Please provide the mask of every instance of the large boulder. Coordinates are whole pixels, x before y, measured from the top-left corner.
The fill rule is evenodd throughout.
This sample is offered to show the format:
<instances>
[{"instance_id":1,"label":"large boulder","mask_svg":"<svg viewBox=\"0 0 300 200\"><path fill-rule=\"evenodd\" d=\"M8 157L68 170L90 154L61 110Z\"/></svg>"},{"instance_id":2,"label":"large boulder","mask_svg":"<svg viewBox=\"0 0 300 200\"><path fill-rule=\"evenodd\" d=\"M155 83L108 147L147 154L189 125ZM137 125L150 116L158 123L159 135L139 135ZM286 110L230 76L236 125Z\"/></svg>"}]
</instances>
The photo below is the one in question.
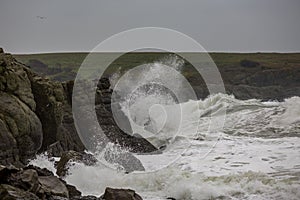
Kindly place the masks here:
<instances>
[{"instance_id":1,"label":"large boulder","mask_svg":"<svg viewBox=\"0 0 300 200\"><path fill-rule=\"evenodd\" d=\"M38 174L35 170L31 169L26 169L28 170L21 170L16 173L12 174L11 175L8 179L8 182L12 184L15 188L16 187L23 189L23 190L31 192L35 194L41 189L40 185L38 181Z\"/></svg>"},{"instance_id":2,"label":"large boulder","mask_svg":"<svg viewBox=\"0 0 300 200\"><path fill-rule=\"evenodd\" d=\"M0 187L0 199L5 200L20 200L24 199L33 200L39 200L40 198L34 194L12 186L10 185L5 184L1 184Z\"/></svg>"},{"instance_id":3,"label":"large boulder","mask_svg":"<svg viewBox=\"0 0 300 200\"><path fill-rule=\"evenodd\" d=\"M103 199L108 200L142 200L142 197L136 193L135 192L134 190L128 189L117 189L109 188L110 187L106 188L104 195L102 197Z\"/></svg>"},{"instance_id":4,"label":"large boulder","mask_svg":"<svg viewBox=\"0 0 300 200\"><path fill-rule=\"evenodd\" d=\"M16 168L12 166L8 167L2 166L0 164L0 183L2 187L2 191L0 188L0 195L6 196L11 194L10 191L15 193L20 197L19 199L28 199L26 197L36 196L42 199L58 199L73 197L81 197L81 192L76 189L76 187L69 185L64 181L60 179L53 175L50 171L36 167L30 166L23 168ZM10 199L17 199L19 198L13 198L11 195ZM21 198L22 195L24 198Z\"/></svg>"},{"instance_id":5,"label":"large boulder","mask_svg":"<svg viewBox=\"0 0 300 200\"><path fill-rule=\"evenodd\" d=\"M78 200L80 199L91 200L93 199L98 200L99 198L92 196L81 196L81 192L74 186L68 184L63 180L53 175L54 174L46 169L42 169L38 167L34 166L29 166L22 168L17 168L12 165L8 167L0 165L0 199L14 200L29 199L36 200L34 199L65 200L69 199Z\"/></svg>"},{"instance_id":6,"label":"large boulder","mask_svg":"<svg viewBox=\"0 0 300 200\"><path fill-rule=\"evenodd\" d=\"M47 196L52 196L50 195L56 196L69 198L69 193L67 188L65 184L58 178L54 176L42 176L38 177L38 180L44 193Z\"/></svg>"}]
</instances>

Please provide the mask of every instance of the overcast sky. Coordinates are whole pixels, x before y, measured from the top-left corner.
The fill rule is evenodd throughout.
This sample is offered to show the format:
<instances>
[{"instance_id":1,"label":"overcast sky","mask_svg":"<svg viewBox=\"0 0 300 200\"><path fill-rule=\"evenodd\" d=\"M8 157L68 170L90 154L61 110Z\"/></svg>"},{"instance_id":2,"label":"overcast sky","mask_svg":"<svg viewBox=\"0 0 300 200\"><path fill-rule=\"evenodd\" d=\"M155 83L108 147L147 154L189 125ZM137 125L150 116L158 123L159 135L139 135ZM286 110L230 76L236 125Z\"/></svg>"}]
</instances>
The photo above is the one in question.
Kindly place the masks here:
<instances>
[{"instance_id":1,"label":"overcast sky","mask_svg":"<svg viewBox=\"0 0 300 200\"><path fill-rule=\"evenodd\" d=\"M198 41L207 51L262 52L300 52L300 0L209 0L205 1L197 0L111 0L104 1L96 0L0 0L0 44L7 52L18 53L49 52L76 51L90 51L100 42L112 35L133 28L151 26L168 28L176 30L186 34Z\"/></svg>"}]
</instances>

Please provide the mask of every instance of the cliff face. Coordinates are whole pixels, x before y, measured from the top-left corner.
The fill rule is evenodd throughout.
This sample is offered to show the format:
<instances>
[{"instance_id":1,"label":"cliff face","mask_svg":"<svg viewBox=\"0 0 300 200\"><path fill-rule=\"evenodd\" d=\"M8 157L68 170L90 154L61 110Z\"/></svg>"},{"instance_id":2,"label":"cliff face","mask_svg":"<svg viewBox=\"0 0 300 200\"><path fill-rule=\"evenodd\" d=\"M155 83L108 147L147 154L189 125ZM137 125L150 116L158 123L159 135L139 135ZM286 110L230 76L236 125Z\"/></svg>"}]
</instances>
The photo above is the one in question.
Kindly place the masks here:
<instances>
[{"instance_id":1,"label":"cliff face","mask_svg":"<svg viewBox=\"0 0 300 200\"><path fill-rule=\"evenodd\" d=\"M65 83L54 82L41 77L34 73L26 66L18 62L9 54L5 54L1 48L0 55L0 164L7 164L14 163L18 164L25 163L27 159L32 157L40 150L46 150L52 143L56 143L62 150L71 150L82 151L84 148L76 132L72 117L70 104L68 99L69 89Z\"/></svg>"},{"instance_id":2,"label":"cliff face","mask_svg":"<svg viewBox=\"0 0 300 200\"><path fill-rule=\"evenodd\" d=\"M27 159L32 158L38 152L47 151L54 156L61 156L63 151L72 150L82 152L85 148L78 135L74 122L71 105L72 105L72 99L73 81L63 82L56 82L40 76L35 73L27 66L19 62L10 54L6 54L0 48L0 165L17 164L21 165L26 163ZM99 123L103 129L109 141L130 149L134 152L152 152L157 150L152 144L143 138L130 136L123 132L117 125L113 118L110 101L112 90L109 89L110 85L108 79L102 78L97 89L96 111ZM83 119L88 117L89 113L87 112ZM84 109L84 103L81 108Z\"/></svg>"}]
</instances>

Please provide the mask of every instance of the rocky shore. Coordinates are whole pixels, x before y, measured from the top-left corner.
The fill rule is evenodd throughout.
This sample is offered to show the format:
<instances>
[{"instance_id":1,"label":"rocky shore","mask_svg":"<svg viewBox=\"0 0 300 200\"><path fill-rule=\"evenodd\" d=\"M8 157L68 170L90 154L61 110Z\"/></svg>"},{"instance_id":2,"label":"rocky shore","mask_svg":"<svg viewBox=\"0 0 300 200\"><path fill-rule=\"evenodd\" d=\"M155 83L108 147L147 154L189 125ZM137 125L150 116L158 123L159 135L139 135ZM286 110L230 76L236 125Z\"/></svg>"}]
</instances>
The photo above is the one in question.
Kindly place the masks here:
<instances>
[{"instance_id":1,"label":"rocky shore","mask_svg":"<svg viewBox=\"0 0 300 200\"><path fill-rule=\"evenodd\" d=\"M47 152L49 156L54 156L62 158L58 165L58 175L63 176L66 172L65 166L69 160L79 160L87 164L91 164L97 162L94 157L84 154L85 148L80 139L75 127L71 108L73 81L65 82L56 82L42 77L35 73L27 66L17 61L12 55L5 53L0 48L0 166L0 199L100 199L95 197L82 197L80 192L73 186L71 186L55 175L45 169L40 169L33 166L27 166L28 160L34 158L38 153ZM109 88L109 80L104 78L100 80L96 105L99 123L103 126L104 132L112 143L127 147L134 152L146 152L158 150L153 145L143 138L132 137L126 134L115 125L110 108L112 103L106 99L110 98L112 92ZM105 199L119 199L118 194L125 197L121 199L142 199L131 190L120 190L108 189L104 195ZM137 169L126 168L126 163L119 163L129 172ZM110 159L109 155L107 155L108 162L116 162ZM141 165L139 170L144 170ZM129 159L134 160L134 156ZM139 146L136 143L143 144Z\"/></svg>"},{"instance_id":2,"label":"rocky shore","mask_svg":"<svg viewBox=\"0 0 300 200\"><path fill-rule=\"evenodd\" d=\"M120 189L106 188L104 194L99 197L91 196L82 196L80 191L79 191L73 186L68 184L62 179L54 175L53 173L46 169L42 169L38 167L30 165L22 168L17 168L13 166L6 166L0 165L0 199L7 200L37 200L41 199L46 200L111 200L142 200L142 198L132 190L128 189Z\"/></svg>"},{"instance_id":3,"label":"rocky shore","mask_svg":"<svg viewBox=\"0 0 300 200\"><path fill-rule=\"evenodd\" d=\"M80 191L65 182L62 178L68 173L67 164L71 159L88 165L94 165L98 160L91 155L84 152L85 148L75 127L72 111L72 103L73 81L59 82L43 77L32 71L30 67L17 61L11 54L4 53L0 47L0 199L91 199L104 199L108 200L119 199L138 200L143 199L131 189L117 189L107 188L102 197L82 196ZM300 68L296 67L269 69L256 62L242 60L239 67L228 67L220 69L227 93L233 94L240 99L255 98L265 100L275 99L280 100L293 96L300 96ZM111 92L109 79L104 77L98 82L96 97L96 112L99 123L109 141L122 147L128 148L131 152L140 153L146 153L160 151L143 137L135 137L127 134L117 126L112 114L111 106L119 106L117 102L111 102ZM33 158L38 154L46 151L49 156L61 157L57 164L57 171L55 175L46 169L42 169L35 166L28 166L28 160ZM108 162L117 163L124 167L125 171L144 170L142 164L131 154L122 153L119 157L106 153L105 158ZM197 78L190 75L189 79L199 98L205 98L208 94L205 84ZM130 123L123 118L126 124ZM131 165L127 164L130 159Z\"/></svg>"}]
</instances>

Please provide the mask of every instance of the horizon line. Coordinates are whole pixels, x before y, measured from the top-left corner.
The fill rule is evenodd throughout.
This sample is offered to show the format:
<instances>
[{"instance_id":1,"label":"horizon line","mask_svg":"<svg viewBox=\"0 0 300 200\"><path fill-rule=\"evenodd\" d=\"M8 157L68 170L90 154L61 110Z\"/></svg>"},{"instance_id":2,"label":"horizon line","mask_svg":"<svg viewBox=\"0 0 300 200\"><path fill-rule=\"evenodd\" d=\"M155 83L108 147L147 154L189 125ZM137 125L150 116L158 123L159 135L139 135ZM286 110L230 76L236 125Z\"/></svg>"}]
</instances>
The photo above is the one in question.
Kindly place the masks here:
<instances>
[{"instance_id":1,"label":"horizon line","mask_svg":"<svg viewBox=\"0 0 300 200\"><path fill-rule=\"evenodd\" d=\"M109 51L103 52L97 51L99 52L81 51L62 51L34 52L10 52L4 51L5 53L9 53L13 55L23 55L42 54L59 54L78 53L87 53L85 54L94 53L209 53L207 54L214 53L222 53L227 54L225 53L232 54L269 54L267 53L274 54L299 54L300 52L300 51L205 51L201 52L193 51L179 51L175 52L157 51L134 51L130 52L114 51Z\"/></svg>"}]
</instances>

